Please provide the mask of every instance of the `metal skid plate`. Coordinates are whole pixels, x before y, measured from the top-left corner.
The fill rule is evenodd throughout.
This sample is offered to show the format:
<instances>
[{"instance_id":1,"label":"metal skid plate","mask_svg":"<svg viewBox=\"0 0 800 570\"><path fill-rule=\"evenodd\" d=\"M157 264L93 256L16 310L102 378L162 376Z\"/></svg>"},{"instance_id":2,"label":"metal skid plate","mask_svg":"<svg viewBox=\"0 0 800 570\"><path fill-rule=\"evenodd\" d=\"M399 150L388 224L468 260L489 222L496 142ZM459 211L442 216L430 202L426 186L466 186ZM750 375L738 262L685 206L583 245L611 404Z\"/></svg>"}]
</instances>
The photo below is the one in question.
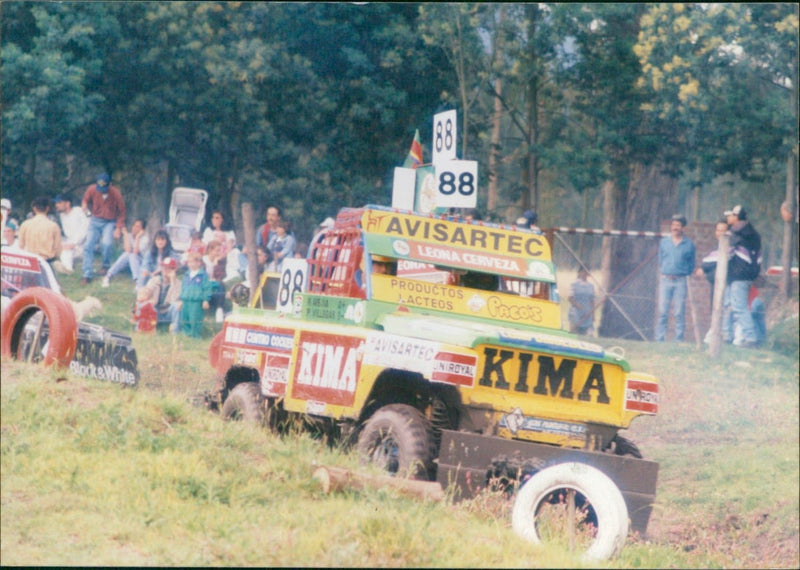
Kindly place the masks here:
<instances>
[{"instance_id":1,"label":"metal skid plate","mask_svg":"<svg viewBox=\"0 0 800 570\"><path fill-rule=\"evenodd\" d=\"M559 463L570 462L582 462L595 467L610 477L620 490L625 500L631 522L631 529L644 535L654 503L658 469L658 464L651 461L606 453L593 452L477 434L443 430L436 478L443 488L455 486L457 499L468 499L487 487L487 474L493 462L500 457L513 458L520 463L528 461L536 465L539 469Z\"/></svg>"}]
</instances>

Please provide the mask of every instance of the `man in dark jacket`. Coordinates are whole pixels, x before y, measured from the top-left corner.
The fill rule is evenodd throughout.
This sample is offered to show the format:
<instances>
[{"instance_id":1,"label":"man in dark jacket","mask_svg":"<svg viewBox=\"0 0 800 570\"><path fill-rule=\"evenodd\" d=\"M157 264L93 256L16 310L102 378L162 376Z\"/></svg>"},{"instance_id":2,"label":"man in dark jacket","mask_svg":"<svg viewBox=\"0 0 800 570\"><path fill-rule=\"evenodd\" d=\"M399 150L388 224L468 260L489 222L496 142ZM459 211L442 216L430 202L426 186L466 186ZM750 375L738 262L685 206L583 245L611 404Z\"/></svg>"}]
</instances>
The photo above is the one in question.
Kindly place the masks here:
<instances>
[{"instance_id":1,"label":"man in dark jacket","mask_svg":"<svg viewBox=\"0 0 800 570\"><path fill-rule=\"evenodd\" d=\"M730 229L730 254L727 279L730 292L730 309L733 315L733 342L734 346L753 347L758 345L758 339L748 304L748 297L752 283L759 276L761 261L761 240L759 234L749 222L744 208L740 205L736 205L733 209L725 212Z\"/></svg>"}]
</instances>

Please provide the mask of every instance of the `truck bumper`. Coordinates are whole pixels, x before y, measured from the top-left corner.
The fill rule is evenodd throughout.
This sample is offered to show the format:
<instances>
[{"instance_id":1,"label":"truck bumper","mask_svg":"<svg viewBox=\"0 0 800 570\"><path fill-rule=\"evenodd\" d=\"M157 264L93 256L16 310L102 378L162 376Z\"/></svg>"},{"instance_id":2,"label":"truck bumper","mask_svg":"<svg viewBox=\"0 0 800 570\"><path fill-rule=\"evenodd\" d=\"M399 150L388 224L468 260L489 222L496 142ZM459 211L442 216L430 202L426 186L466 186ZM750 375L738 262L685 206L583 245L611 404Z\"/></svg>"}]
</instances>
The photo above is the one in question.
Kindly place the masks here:
<instances>
[{"instance_id":1,"label":"truck bumper","mask_svg":"<svg viewBox=\"0 0 800 570\"><path fill-rule=\"evenodd\" d=\"M568 462L582 462L597 468L611 478L620 490L626 503L631 523L631 529L641 535L645 534L654 501L658 470L658 463L630 457L561 447L470 433L443 430L439 456L437 479L443 488L455 486L457 500L471 497L487 486L487 475L493 461L500 457L513 458L519 462L530 461L543 468L554 464Z\"/></svg>"}]
</instances>

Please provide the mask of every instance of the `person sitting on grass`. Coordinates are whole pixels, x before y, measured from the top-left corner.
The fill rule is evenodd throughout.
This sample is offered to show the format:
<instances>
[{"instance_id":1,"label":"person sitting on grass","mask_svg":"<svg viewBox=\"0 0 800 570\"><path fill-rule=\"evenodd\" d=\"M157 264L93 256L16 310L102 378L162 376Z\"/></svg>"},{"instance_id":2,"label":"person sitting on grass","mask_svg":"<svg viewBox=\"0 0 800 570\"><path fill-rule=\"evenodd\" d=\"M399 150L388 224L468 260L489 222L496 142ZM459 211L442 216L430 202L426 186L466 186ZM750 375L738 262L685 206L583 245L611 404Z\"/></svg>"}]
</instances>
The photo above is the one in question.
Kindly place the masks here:
<instances>
[{"instance_id":1,"label":"person sitting on grass","mask_svg":"<svg viewBox=\"0 0 800 570\"><path fill-rule=\"evenodd\" d=\"M189 254L187 262L188 271L182 280L180 298L181 305L180 316L180 332L195 338L202 337L204 311L209 309L212 292L212 283L204 269L202 255L194 252Z\"/></svg>"},{"instance_id":2,"label":"person sitting on grass","mask_svg":"<svg viewBox=\"0 0 800 570\"><path fill-rule=\"evenodd\" d=\"M130 232L123 226L122 230L124 250L108 270L102 281L102 287L106 288L110 286L110 279L115 275L127 268L129 268L137 290L140 286L141 270L144 256L147 250L149 242L148 236L145 230L146 222L143 218L137 218L131 226Z\"/></svg>"},{"instance_id":3,"label":"person sitting on grass","mask_svg":"<svg viewBox=\"0 0 800 570\"><path fill-rule=\"evenodd\" d=\"M163 260L168 257L176 258L176 254L173 248L169 235L166 230L161 229L157 231L154 237L152 246L147 250L143 259L139 280L137 285L142 286L146 284L148 279L161 272L161 264Z\"/></svg>"},{"instance_id":4,"label":"person sitting on grass","mask_svg":"<svg viewBox=\"0 0 800 570\"><path fill-rule=\"evenodd\" d=\"M144 296L144 300L152 305L155 310L158 324L168 324L170 332L177 332L179 327L180 307L181 279L177 276L178 262L176 258L168 257L162 261L160 273L151 278L145 286L140 289L140 293Z\"/></svg>"}]
</instances>

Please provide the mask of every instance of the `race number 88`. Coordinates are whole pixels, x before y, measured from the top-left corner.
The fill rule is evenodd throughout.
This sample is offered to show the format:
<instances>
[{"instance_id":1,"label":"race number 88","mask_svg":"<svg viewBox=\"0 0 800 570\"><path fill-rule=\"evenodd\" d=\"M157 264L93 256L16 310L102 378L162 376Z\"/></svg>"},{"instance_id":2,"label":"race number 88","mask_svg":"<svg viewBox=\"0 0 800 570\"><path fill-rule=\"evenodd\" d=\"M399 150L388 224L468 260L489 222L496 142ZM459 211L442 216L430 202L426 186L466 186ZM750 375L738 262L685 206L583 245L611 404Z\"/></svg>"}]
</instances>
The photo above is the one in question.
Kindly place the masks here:
<instances>
[{"instance_id":1,"label":"race number 88","mask_svg":"<svg viewBox=\"0 0 800 570\"><path fill-rule=\"evenodd\" d=\"M286 306L292 298L293 300L295 292L302 292L302 286L304 277L302 271L293 272L287 268L282 272L280 285L279 304L281 306Z\"/></svg>"},{"instance_id":2,"label":"race number 88","mask_svg":"<svg viewBox=\"0 0 800 570\"><path fill-rule=\"evenodd\" d=\"M453 124L452 120L448 118L443 125L441 121L437 121L435 127L435 148L437 153L441 152L445 149L450 150L453 146Z\"/></svg>"},{"instance_id":3,"label":"race number 88","mask_svg":"<svg viewBox=\"0 0 800 570\"><path fill-rule=\"evenodd\" d=\"M447 195L452 195L457 191L460 195L469 196L475 192L475 183L473 174L470 172L462 172L458 177L456 185L456 177L454 173L449 171L444 171L439 173L439 184L438 189L440 194Z\"/></svg>"}]
</instances>

